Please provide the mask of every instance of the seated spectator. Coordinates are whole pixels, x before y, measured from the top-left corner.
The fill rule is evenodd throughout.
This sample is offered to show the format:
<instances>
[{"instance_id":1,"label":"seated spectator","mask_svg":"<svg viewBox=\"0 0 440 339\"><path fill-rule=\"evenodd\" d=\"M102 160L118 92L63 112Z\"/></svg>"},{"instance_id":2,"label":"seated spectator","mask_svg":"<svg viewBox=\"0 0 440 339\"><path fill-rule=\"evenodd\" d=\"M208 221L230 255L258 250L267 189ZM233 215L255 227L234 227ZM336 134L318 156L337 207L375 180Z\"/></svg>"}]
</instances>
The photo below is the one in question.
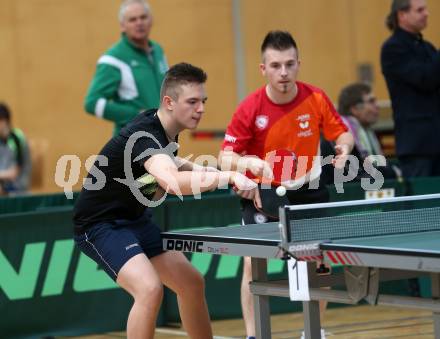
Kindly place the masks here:
<instances>
[{"instance_id":1,"label":"seated spectator","mask_svg":"<svg viewBox=\"0 0 440 339\"><path fill-rule=\"evenodd\" d=\"M11 114L9 108L4 104L0 102L0 194L5 195L22 193L27 191L29 187L31 171L31 161L29 148L25 137L22 131L17 128L12 128L11 123Z\"/></svg>"},{"instance_id":2,"label":"seated spectator","mask_svg":"<svg viewBox=\"0 0 440 339\"><path fill-rule=\"evenodd\" d=\"M371 126L377 122L379 115L379 108L371 88L368 84L362 83L353 83L343 88L340 93L338 103L338 110L343 120L354 137L355 143L352 154L358 158L359 162L359 170L357 179L362 177L369 176L363 169L363 164L366 158L373 159L373 164L375 161L374 156L383 156L381 146ZM401 175L399 168L387 162L387 166L381 166L375 165L385 178L399 178ZM328 145L323 140L321 144L322 155L325 156L331 154L335 154L332 145ZM333 179L333 173L323 174L327 183ZM323 168L324 173L330 170L328 168Z\"/></svg>"}]
</instances>

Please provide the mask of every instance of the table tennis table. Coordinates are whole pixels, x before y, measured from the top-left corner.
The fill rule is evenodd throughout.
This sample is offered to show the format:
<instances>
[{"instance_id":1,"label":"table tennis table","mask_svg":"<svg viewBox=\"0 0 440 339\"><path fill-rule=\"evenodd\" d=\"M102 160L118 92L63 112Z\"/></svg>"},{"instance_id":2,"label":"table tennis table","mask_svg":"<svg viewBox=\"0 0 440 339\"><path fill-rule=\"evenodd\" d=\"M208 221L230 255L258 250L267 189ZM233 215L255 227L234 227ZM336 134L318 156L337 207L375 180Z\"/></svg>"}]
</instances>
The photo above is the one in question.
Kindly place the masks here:
<instances>
[{"instance_id":1,"label":"table tennis table","mask_svg":"<svg viewBox=\"0 0 440 339\"><path fill-rule=\"evenodd\" d=\"M250 287L254 300L257 338L271 338L269 296L289 297L288 281L269 281L267 275L267 260L274 258L286 259L289 253L299 260L307 262L310 301L303 301L304 327L305 338L320 338L319 299L337 303L356 304L363 300L373 305L387 305L429 310L433 312L435 338L440 339L440 194L316 204L284 206L280 208L280 222L273 223L163 232L163 249L185 252L243 256L251 257L252 269L252 280ZM430 276L432 297L428 298L380 294L378 282L413 278L421 276ZM339 273L322 275L317 273L316 262L322 260L327 263L343 265ZM342 290L320 288L342 286Z\"/></svg>"}]
</instances>

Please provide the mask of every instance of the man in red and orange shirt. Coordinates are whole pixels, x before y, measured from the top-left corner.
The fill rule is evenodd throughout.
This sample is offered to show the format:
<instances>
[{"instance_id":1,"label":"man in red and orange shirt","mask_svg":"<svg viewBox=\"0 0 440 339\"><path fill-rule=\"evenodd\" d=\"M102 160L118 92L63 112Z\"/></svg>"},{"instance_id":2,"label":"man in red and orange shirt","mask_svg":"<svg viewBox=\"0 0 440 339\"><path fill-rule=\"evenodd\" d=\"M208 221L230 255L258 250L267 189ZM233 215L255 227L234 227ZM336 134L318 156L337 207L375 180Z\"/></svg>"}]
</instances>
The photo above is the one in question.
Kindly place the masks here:
<instances>
[{"instance_id":1,"label":"man in red and orange shirt","mask_svg":"<svg viewBox=\"0 0 440 339\"><path fill-rule=\"evenodd\" d=\"M249 177L263 177L272 171L270 164L264 160L269 152L281 149L287 149L294 152L298 158L297 172L287 192L290 203L295 204L326 202L330 198L325 185L318 185L321 172L320 141L321 132L326 139L336 142L336 156L333 160L334 167L343 168L353 145L353 138L325 93L320 89L297 80L300 63L296 43L290 33L282 31L271 31L266 36L261 46L262 60L260 67L261 73L267 80L267 84L250 95L241 102L228 125L225 137L219 157L220 165L236 170L244 163ZM252 296L249 290L249 283L251 279L251 271L250 258L245 258L241 291L241 299L244 319L248 338L255 337L255 328ZM271 220L256 209L252 200L259 200L254 191L238 191L242 198L242 210L243 224L265 223Z\"/></svg>"}]
</instances>

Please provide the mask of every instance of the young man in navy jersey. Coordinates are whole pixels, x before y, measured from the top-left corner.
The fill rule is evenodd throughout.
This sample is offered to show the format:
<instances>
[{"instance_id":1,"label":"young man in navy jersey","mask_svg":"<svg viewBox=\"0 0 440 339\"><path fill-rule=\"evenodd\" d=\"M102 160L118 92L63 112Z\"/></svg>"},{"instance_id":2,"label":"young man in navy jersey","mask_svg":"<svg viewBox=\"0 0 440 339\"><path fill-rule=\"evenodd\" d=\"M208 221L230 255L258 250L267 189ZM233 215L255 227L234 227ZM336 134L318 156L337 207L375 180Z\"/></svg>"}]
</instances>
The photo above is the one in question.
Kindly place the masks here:
<instances>
[{"instance_id":1,"label":"young man in navy jersey","mask_svg":"<svg viewBox=\"0 0 440 339\"><path fill-rule=\"evenodd\" d=\"M80 250L97 262L115 282L133 296L134 303L128 317L127 338L153 338L156 320L163 294L162 283L176 293L183 325L191 338L213 338L208 311L205 299L203 278L181 252L163 251L159 227L152 221L150 209L143 204L164 192L180 195L188 195L211 190L231 183L241 190L255 190L256 184L238 172L222 171L197 165L176 156L177 146L175 142L179 133L184 130L196 128L203 114L206 97L204 85L206 78L204 70L182 62L170 68L166 75L161 88L161 104L159 109L142 112L105 145L91 170L76 204L74 213L75 241ZM142 187L144 195L139 196L139 189L134 178L144 177L147 188Z\"/></svg>"}]
</instances>

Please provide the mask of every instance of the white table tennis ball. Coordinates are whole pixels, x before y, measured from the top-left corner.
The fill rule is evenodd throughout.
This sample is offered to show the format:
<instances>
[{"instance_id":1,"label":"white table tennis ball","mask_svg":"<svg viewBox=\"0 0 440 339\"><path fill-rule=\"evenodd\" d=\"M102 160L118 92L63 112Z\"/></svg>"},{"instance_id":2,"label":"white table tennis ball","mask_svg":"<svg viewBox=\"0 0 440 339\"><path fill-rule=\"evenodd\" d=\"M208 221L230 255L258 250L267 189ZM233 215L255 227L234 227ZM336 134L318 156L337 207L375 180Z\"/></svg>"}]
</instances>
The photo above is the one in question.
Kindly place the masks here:
<instances>
[{"instance_id":1,"label":"white table tennis ball","mask_svg":"<svg viewBox=\"0 0 440 339\"><path fill-rule=\"evenodd\" d=\"M285 195L286 193L286 188L283 186L278 186L276 189L276 194L281 197Z\"/></svg>"}]
</instances>

